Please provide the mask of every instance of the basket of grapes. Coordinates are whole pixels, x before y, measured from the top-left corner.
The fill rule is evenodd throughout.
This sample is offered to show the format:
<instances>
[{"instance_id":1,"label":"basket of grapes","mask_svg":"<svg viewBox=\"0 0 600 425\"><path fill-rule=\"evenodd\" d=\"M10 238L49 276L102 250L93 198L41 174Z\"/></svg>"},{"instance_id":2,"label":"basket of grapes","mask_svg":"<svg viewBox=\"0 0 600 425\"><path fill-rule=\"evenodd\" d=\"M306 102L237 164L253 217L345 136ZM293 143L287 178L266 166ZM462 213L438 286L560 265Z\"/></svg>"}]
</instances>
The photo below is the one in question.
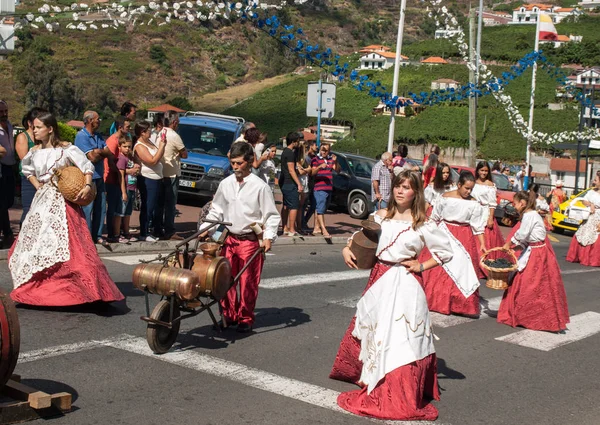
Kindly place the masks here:
<instances>
[{"instance_id":1,"label":"basket of grapes","mask_svg":"<svg viewBox=\"0 0 600 425\"><path fill-rule=\"evenodd\" d=\"M486 286L492 289L504 290L508 288L509 273L517 270L518 266L516 256L512 250L506 251L501 247L491 249L481 256L480 264L483 269L487 271L487 281Z\"/></svg>"}]
</instances>

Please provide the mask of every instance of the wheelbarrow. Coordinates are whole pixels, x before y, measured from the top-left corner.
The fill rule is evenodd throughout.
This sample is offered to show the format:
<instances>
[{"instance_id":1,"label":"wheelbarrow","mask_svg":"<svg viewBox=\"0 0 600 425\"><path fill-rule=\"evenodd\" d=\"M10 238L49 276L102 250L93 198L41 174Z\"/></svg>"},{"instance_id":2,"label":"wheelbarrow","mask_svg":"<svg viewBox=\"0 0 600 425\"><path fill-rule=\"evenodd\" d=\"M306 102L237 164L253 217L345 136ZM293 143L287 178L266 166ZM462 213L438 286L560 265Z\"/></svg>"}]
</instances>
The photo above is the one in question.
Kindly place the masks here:
<instances>
[{"instance_id":1,"label":"wheelbarrow","mask_svg":"<svg viewBox=\"0 0 600 425\"><path fill-rule=\"evenodd\" d=\"M215 226L231 226L231 223L204 219L202 223L210 223L209 227L198 232L179 243L172 252L166 255L161 254L149 261L142 261L134 270L132 280L134 286L144 292L146 312L140 319L148 323L146 337L149 346L156 355L166 353L176 341L182 320L190 318L207 311L216 329L220 332L221 329L211 308L223 298L257 256L265 251L260 247L250 258L236 276L232 276L231 264L226 258L218 255L226 237L221 237L220 242L208 242L200 243L198 236ZM162 296L159 302L151 312L149 294L156 294Z\"/></svg>"}]
</instances>

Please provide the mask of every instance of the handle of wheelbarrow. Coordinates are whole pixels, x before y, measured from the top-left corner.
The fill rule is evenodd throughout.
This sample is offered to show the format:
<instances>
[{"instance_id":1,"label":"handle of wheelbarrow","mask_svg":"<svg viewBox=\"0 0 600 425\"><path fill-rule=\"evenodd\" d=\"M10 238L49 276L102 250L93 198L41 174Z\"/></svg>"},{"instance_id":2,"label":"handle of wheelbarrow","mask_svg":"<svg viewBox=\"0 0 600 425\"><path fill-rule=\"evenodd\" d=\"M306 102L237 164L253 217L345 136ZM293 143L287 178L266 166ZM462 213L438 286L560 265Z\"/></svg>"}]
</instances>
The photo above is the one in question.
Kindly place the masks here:
<instances>
[{"instance_id":1,"label":"handle of wheelbarrow","mask_svg":"<svg viewBox=\"0 0 600 425\"><path fill-rule=\"evenodd\" d=\"M249 266L259 254L264 254L265 250L264 247L260 247L249 259L243 267L238 273L232 281L236 282L242 274Z\"/></svg>"},{"instance_id":2,"label":"handle of wheelbarrow","mask_svg":"<svg viewBox=\"0 0 600 425\"><path fill-rule=\"evenodd\" d=\"M185 245L191 241L198 238L198 236L216 226L219 225L231 226L232 224L233 223L219 221L215 220L203 220L203 223L207 223L211 224L211 225L201 231L197 231L192 235L185 239L183 241L176 245L176 248L179 248Z\"/></svg>"}]
</instances>

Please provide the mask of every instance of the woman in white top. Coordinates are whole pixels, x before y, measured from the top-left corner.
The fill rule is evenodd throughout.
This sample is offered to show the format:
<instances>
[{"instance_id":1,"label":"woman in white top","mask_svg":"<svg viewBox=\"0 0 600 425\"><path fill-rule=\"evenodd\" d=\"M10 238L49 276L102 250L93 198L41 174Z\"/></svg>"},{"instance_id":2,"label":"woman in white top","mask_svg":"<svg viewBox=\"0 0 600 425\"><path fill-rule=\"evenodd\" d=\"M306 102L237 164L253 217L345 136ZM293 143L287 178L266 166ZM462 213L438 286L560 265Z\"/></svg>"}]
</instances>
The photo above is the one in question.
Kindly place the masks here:
<instances>
[{"instance_id":1,"label":"woman in white top","mask_svg":"<svg viewBox=\"0 0 600 425\"><path fill-rule=\"evenodd\" d=\"M600 171L598 171L593 181L593 186L584 196L581 202L590 208L590 215L586 223L580 226L572 240L566 259L570 262L578 262L583 265L589 266L600 267L600 238L598 237L600 232Z\"/></svg>"},{"instance_id":2,"label":"woman in white top","mask_svg":"<svg viewBox=\"0 0 600 425\"><path fill-rule=\"evenodd\" d=\"M342 341L329 378L355 383L363 388L340 394L337 401L340 407L355 414L383 419L406 420L435 420L438 415L437 409L427 401L439 398L436 371L436 359L430 317L424 292L419 282L421 272L450 260L452 256L447 238L433 222L426 222L425 207L421 178L417 172L404 171L392 180L392 193L387 209L380 209L374 216L374 220L381 225L382 230L377 249L378 262L374 267L363 295L358 303L356 313ZM435 257L421 264L415 259L426 246L434 253ZM346 265L356 269L355 258L348 246L342 252Z\"/></svg>"},{"instance_id":3,"label":"woman in white top","mask_svg":"<svg viewBox=\"0 0 600 425\"><path fill-rule=\"evenodd\" d=\"M423 276L424 289L426 294L430 310L445 314L457 314L471 316L478 316L480 311L479 300L479 281L477 273L480 269L479 264L480 255L478 249L485 250L484 231L485 224L484 209L470 194L475 183L472 173L464 170L460 175L456 190L443 194L436 203L431 218L448 236L453 254L453 259L442 267L425 272ZM423 260L430 257L430 252L425 252L419 259Z\"/></svg>"},{"instance_id":4,"label":"woman in white top","mask_svg":"<svg viewBox=\"0 0 600 425\"><path fill-rule=\"evenodd\" d=\"M296 163L296 169L300 183L303 187L303 191L299 195L299 213L297 214L296 225L296 229L302 229L301 223L302 224L306 203L307 202L310 190L309 183L309 177L312 169L311 164L307 163L306 158L306 143L302 140L295 153ZM309 233L302 230L300 230L301 233L307 234Z\"/></svg>"},{"instance_id":5,"label":"woman in white top","mask_svg":"<svg viewBox=\"0 0 600 425\"><path fill-rule=\"evenodd\" d=\"M161 217L154 213L157 211L156 206L160 192L163 190L162 186L163 182L162 161L166 145L166 134L163 130L158 137L158 147L153 144L150 140L151 132L150 123L143 121L135 124L135 133L138 138L134 148L134 154L141 166L140 174L137 180L141 200L140 215L140 240L154 242L159 238L149 235L149 224L151 217L155 227L155 231L160 229Z\"/></svg>"},{"instance_id":6,"label":"woman in white top","mask_svg":"<svg viewBox=\"0 0 600 425\"><path fill-rule=\"evenodd\" d=\"M520 226L512 238L502 247L507 250L514 246L519 246L524 249L518 259L518 270L514 276L511 285L505 292L498 312L497 321L513 327L520 326L534 330L558 332L564 330L569 322L569 315L566 295L560 269L553 250L547 238L546 231L542 218L536 211L536 193L532 190L518 192L514 197L513 204L522 216Z\"/></svg>"},{"instance_id":7,"label":"woman in white top","mask_svg":"<svg viewBox=\"0 0 600 425\"><path fill-rule=\"evenodd\" d=\"M431 214L432 208L437 200L445 193L452 190L456 190L456 186L452 180L450 166L444 162L439 164L432 182L425 188L424 193L425 199L427 203L427 213L429 217Z\"/></svg>"},{"instance_id":8,"label":"woman in white top","mask_svg":"<svg viewBox=\"0 0 600 425\"><path fill-rule=\"evenodd\" d=\"M45 112L38 115L33 121L33 133L38 144L29 150L22 160L22 172L36 190L29 212L24 219L19 237L9 253L9 263L14 289L10 295L14 301L30 305L47 306L67 306L102 301L107 302L118 301L124 298L112 280L97 253L81 207L66 200L55 186L54 172L68 166L76 166L84 173L86 184L77 196L77 200L88 201L93 200L92 185L93 165L79 148L58 139L58 127L56 119L52 114Z\"/></svg>"},{"instance_id":9,"label":"woman in white top","mask_svg":"<svg viewBox=\"0 0 600 425\"><path fill-rule=\"evenodd\" d=\"M490 170L488 163L484 161L481 161L477 164L475 178L476 176L475 185L471 194L481 205L485 207L484 218L486 222L485 233L485 238L488 248L500 247L504 245L504 240L494 216L496 205L497 207L497 189L492 180Z\"/></svg>"}]
</instances>

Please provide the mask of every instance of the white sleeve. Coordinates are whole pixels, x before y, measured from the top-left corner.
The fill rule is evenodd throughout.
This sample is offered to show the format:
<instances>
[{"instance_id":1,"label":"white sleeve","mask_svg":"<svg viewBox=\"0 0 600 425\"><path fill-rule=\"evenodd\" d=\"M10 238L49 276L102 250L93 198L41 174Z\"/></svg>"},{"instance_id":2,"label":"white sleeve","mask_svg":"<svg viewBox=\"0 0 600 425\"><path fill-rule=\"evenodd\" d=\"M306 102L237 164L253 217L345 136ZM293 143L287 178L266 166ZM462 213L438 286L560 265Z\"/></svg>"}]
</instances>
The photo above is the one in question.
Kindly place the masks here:
<instances>
[{"instance_id":1,"label":"white sleeve","mask_svg":"<svg viewBox=\"0 0 600 425\"><path fill-rule=\"evenodd\" d=\"M434 197L434 190L432 185L431 184L427 186L424 191L424 195L426 202L430 204L431 205L433 205Z\"/></svg>"},{"instance_id":2,"label":"white sleeve","mask_svg":"<svg viewBox=\"0 0 600 425\"><path fill-rule=\"evenodd\" d=\"M516 232L511 239L511 242L515 244L524 246L528 241L535 224L535 222L532 218L531 214L524 214L521 220L521 224L519 228Z\"/></svg>"},{"instance_id":3,"label":"white sleeve","mask_svg":"<svg viewBox=\"0 0 600 425\"><path fill-rule=\"evenodd\" d=\"M72 163L76 166L85 174L94 174L94 167L92 163L83 152L73 144L65 149L68 157Z\"/></svg>"},{"instance_id":4,"label":"white sleeve","mask_svg":"<svg viewBox=\"0 0 600 425\"><path fill-rule=\"evenodd\" d=\"M33 154L34 150L30 149L26 155L21 161L22 167L22 172L26 179L27 179L31 176L35 176L36 175L35 170L35 168L33 164Z\"/></svg>"},{"instance_id":5,"label":"white sleeve","mask_svg":"<svg viewBox=\"0 0 600 425\"><path fill-rule=\"evenodd\" d=\"M486 201L488 209L489 208L494 208L498 205L497 202L497 190L496 186L489 186L487 192Z\"/></svg>"},{"instance_id":6,"label":"white sleeve","mask_svg":"<svg viewBox=\"0 0 600 425\"><path fill-rule=\"evenodd\" d=\"M487 219L489 212L486 207L484 207L475 201L472 201L477 204L473 211L470 220L470 224L473 234L476 235L483 234L485 230L485 226L487 223Z\"/></svg>"},{"instance_id":7,"label":"white sleeve","mask_svg":"<svg viewBox=\"0 0 600 425\"><path fill-rule=\"evenodd\" d=\"M546 200L541 199L537 198L539 199L536 199L536 209L543 211L549 211L549 206Z\"/></svg>"},{"instance_id":8,"label":"white sleeve","mask_svg":"<svg viewBox=\"0 0 600 425\"><path fill-rule=\"evenodd\" d=\"M263 237L265 239L269 239L274 242L277 238L277 231L281 218L275 204L273 194L268 185L263 182L263 186L259 193L259 202L263 217L264 232Z\"/></svg>"},{"instance_id":9,"label":"white sleeve","mask_svg":"<svg viewBox=\"0 0 600 425\"><path fill-rule=\"evenodd\" d=\"M422 236L427 247L438 264L440 265L448 262L452 259L453 255L447 235L442 230L438 228L435 222L429 220L417 230Z\"/></svg>"},{"instance_id":10,"label":"white sleeve","mask_svg":"<svg viewBox=\"0 0 600 425\"><path fill-rule=\"evenodd\" d=\"M431 214L430 219L436 223L442 222L443 218L443 209L446 202L445 203L445 199L442 195L439 200L435 204L433 207L433 210Z\"/></svg>"}]
</instances>

